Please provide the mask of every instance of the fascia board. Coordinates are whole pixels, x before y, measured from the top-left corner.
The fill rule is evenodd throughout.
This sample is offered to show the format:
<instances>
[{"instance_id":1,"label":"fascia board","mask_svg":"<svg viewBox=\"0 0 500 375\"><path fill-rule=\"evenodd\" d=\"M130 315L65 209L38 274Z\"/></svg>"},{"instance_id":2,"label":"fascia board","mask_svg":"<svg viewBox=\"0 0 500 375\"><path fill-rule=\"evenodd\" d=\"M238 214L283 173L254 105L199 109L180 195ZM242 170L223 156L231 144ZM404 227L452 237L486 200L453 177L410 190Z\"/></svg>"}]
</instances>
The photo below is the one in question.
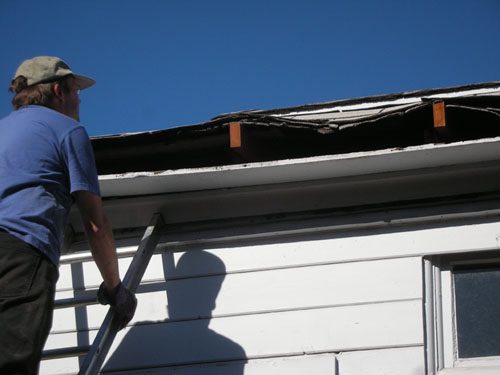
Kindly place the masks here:
<instances>
[{"instance_id":1,"label":"fascia board","mask_svg":"<svg viewBox=\"0 0 500 375\"><path fill-rule=\"evenodd\" d=\"M232 188L261 185L299 182L338 178L367 176L374 174L417 170L429 168L447 167L494 161L500 161L500 137L438 145L430 144L399 149L392 149L336 155L329 155L314 157L204 168L183 169L152 172L139 172L99 176L99 180L103 197L120 197Z\"/></svg>"}]
</instances>

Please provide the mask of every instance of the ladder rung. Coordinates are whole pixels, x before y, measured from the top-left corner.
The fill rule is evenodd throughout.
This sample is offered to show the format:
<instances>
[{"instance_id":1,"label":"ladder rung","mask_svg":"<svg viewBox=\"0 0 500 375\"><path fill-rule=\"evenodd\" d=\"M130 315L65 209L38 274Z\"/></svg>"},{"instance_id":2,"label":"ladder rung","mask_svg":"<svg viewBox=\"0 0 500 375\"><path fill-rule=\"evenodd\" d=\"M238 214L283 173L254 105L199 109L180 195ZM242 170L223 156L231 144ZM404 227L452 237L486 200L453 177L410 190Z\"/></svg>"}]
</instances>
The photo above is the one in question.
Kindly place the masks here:
<instances>
[{"instance_id":1,"label":"ladder rung","mask_svg":"<svg viewBox=\"0 0 500 375\"><path fill-rule=\"evenodd\" d=\"M71 298L56 300L54 303L54 309L73 307L83 306L86 305L97 304L97 300L95 294L94 296L84 297L75 298Z\"/></svg>"},{"instance_id":2,"label":"ladder rung","mask_svg":"<svg viewBox=\"0 0 500 375\"><path fill-rule=\"evenodd\" d=\"M82 355L86 355L90 349L90 344L85 346L74 347L55 349L47 350L43 351L42 355L42 359L44 360L62 358L78 356Z\"/></svg>"}]
</instances>

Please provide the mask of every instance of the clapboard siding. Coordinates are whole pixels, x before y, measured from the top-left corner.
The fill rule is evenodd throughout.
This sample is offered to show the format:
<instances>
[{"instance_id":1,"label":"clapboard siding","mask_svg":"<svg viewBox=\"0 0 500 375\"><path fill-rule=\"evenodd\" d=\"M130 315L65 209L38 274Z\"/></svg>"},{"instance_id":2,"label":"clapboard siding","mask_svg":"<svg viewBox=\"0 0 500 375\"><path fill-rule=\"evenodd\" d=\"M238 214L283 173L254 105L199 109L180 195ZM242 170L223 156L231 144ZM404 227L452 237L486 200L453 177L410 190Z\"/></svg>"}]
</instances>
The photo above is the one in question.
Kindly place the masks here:
<instances>
[{"instance_id":1,"label":"clapboard siding","mask_svg":"<svg viewBox=\"0 0 500 375\"><path fill-rule=\"evenodd\" d=\"M243 367L245 375L333 375L337 374L348 375L372 375L376 374L391 375L423 375L425 370L424 361L424 351L422 346L416 347L363 351L357 351L342 353L338 355L330 354L310 355L253 360L211 364L197 365L176 366L169 368L144 369L136 371L127 372L128 375L167 375L171 374L182 375L239 375ZM108 375L119 375L123 372L109 372Z\"/></svg>"},{"instance_id":2,"label":"clapboard siding","mask_svg":"<svg viewBox=\"0 0 500 375\"><path fill-rule=\"evenodd\" d=\"M61 264L59 271L60 275L57 285L57 291L89 289L97 289L102 282L102 278L94 262L92 261L87 261L82 263ZM163 272L162 259L160 254L154 254L143 277L143 281L147 281L163 279ZM132 258L128 257L119 259L120 274L123 276L128 268ZM137 249L140 239L138 238L133 241L136 242L136 246L126 247L118 247L119 250Z\"/></svg>"},{"instance_id":3,"label":"clapboard siding","mask_svg":"<svg viewBox=\"0 0 500 375\"><path fill-rule=\"evenodd\" d=\"M175 308L173 319L192 319L210 315L214 317L229 315L237 315L328 306L369 303L408 299L417 299L422 297L422 275L420 258L395 259L313 266L230 274L205 277L193 277L152 284L143 285L138 292L139 305L133 323L150 320L159 320L168 318L167 309L170 294L197 297ZM75 310L70 308L55 310L53 333L75 329ZM87 306L87 319L88 328L95 328L100 325L107 310L99 305ZM220 291L215 296L217 301L205 301L209 304L214 303L214 309L203 304L200 295L207 295L217 290L220 284Z\"/></svg>"},{"instance_id":4,"label":"clapboard siding","mask_svg":"<svg viewBox=\"0 0 500 375\"><path fill-rule=\"evenodd\" d=\"M442 224L425 226L425 225L389 228L378 230L354 231L346 233L327 233L288 237L273 240L235 241L223 244L199 243L189 249L202 249L214 254L223 261L227 273L308 265L347 262L369 259L378 259L428 255L480 250L493 250L499 248L498 231L498 218L488 218L481 221L469 222L458 221L448 227ZM60 268L60 277L57 287L59 291L88 288L97 288L102 281L94 262L84 262L83 265L62 264ZM144 282L164 280L164 264L161 254L154 254L143 279ZM194 264L192 269L187 269L177 277L187 277L198 275L210 275L217 271L201 264ZM122 276L128 267L131 258L120 259L120 269ZM136 249L139 242L138 238L134 240L136 246L119 247L121 249ZM175 262L181 257L184 251L180 251L173 254ZM167 249L178 250L173 245Z\"/></svg>"},{"instance_id":5,"label":"clapboard siding","mask_svg":"<svg viewBox=\"0 0 500 375\"><path fill-rule=\"evenodd\" d=\"M221 244L201 243L197 247L213 253L223 260L228 272L240 272L258 269L275 268L316 264L347 262L369 259L377 259L407 257L481 250L493 250L499 248L498 231L498 217L474 221L458 220L448 227L442 223L430 225L407 226L401 227L397 225L390 228L356 231L315 233L269 239L239 240ZM207 269L201 266L190 272L211 273ZM175 253L176 258L182 256L182 252ZM176 249L173 245L170 249Z\"/></svg>"},{"instance_id":6,"label":"clapboard siding","mask_svg":"<svg viewBox=\"0 0 500 375\"><path fill-rule=\"evenodd\" d=\"M354 306L348 306L220 318L178 322L162 322L128 327L119 333L112 348L105 368L109 370L144 367L231 360L276 356L333 352L423 345L422 314L421 300L416 300ZM75 333L51 335L51 345L78 341ZM91 330L91 341L97 332Z\"/></svg>"},{"instance_id":7,"label":"clapboard siding","mask_svg":"<svg viewBox=\"0 0 500 375\"><path fill-rule=\"evenodd\" d=\"M222 362L193 365L177 365L166 367L144 369L127 371L127 375L238 375L242 374L251 375L331 375L339 374L346 375L371 375L375 374L394 375L421 375L425 372L423 346L401 348L345 352L338 354L333 353L312 355L305 355L237 361ZM61 369L59 374L68 373L77 366L77 359L71 358L53 360L42 362L41 373L48 367ZM104 371L109 375L123 375L124 371Z\"/></svg>"},{"instance_id":8,"label":"clapboard siding","mask_svg":"<svg viewBox=\"0 0 500 375\"><path fill-rule=\"evenodd\" d=\"M181 269L182 277L164 282L144 283L138 292L139 306L131 326L117 337L108 368L163 366L178 363L193 363L288 355L303 353L329 352L362 348L422 344L421 322L422 274L421 258L415 257L295 267L233 273L225 276L220 263L205 262L213 276L201 276L195 271L190 277ZM54 325L45 349L91 344L107 310L105 306L92 305L85 307L59 309L55 311ZM177 294L185 296L196 291L198 296L206 294L206 288L217 289L218 284L222 285L213 306L200 303L197 297L190 303L176 308L174 317L168 315L169 296ZM45 365L53 373L77 372L78 362L66 359L48 361ZM224 344L215 345L219 351L207 353L198 347L192 348L192 342L203 342L204 333L207 341L215 338ZM166 267L153 264L152 279L160 279L166 271L172 272L174 258L166 256ZM129 352L139 341L145 352L133 357ZM203 253L195 250L187 254L194 254L193 261L203 262ZM71 291L59 291L60 298L67 298ZM87 295L96 292L80 290L74 293ZM163 343L162 337L177 339L173 342ZM183 357L183 353L196 353L196 357ZM175 261L177 266L186 253L182 253ZM386 330L387 325L397 331L388 334ZM157 253L156 257L160 263L163 255ZM213 319L198 318L212 314ZM411 325L414 332L408 332L407 325ZM331 327L330 331L323 330L326 325ZM397 315L389 316L387 310ZM372 342L368 338L379 338ZM211 253L209 258L217 258ZM409 320L402 322L401 317ZM255 247L248 247L249 252Z\"/></svg>"},{"instance_id":9,"label":"clapboard siding","mask_svg":"<svg viewBox=\"0 0 500 375\"><path fill-rule=\"evenodd\" d=\"M377 350L345 352L337 356L338 373L342 375L420 375L425 374L425 357L423 345L418 347L401 348Z\"/></svg>"},{"instance_id":10,"label":"clapboard siding","mask_svg":"<svg viewBox=\"0 0 500 375\"><path fill-rule=\"evenodd\" d=\"M39 375L62 375L77 374L79 370L80 365L78 357L71 357L67 358L62 358L46 360L42 360L40 364Z\"/></svg>"},{"instance_id":11,"label":"clapboard siding","mask_svg":"<svg viewBox=\"0 0 500 375\"><path fill-rule=\"evenodd\" d=\"M321 354L319 355L307 355L236 361L222 362L193 365L177 365L166 367L144 369L127 371L126 375L243 375L263 375L336 375L336 358L334 354ZM123 375L124 371L103 371L109 375ZM52 365L59 361L61 369L64 368L62 360L53 360Z\"/></svg>"}]
</instances>

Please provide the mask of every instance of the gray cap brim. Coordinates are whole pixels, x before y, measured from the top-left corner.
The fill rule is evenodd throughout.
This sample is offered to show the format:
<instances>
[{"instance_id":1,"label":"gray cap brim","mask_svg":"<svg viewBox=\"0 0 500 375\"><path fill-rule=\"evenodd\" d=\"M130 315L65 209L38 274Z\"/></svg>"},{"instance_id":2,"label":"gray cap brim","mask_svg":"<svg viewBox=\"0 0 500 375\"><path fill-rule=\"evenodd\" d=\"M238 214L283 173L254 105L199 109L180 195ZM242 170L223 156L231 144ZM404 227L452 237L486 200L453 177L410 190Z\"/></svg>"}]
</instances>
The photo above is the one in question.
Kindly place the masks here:
<instances>
[{"instance_id":1,"label":"gray cap brim","mask_svg":"<svg viewBox=\"0 0 500 375\"><path fill-rule=\"evenodd\" d=\"M73 73L72 75L74 76L77 87L81 90L85 89L89 87L90 87L96 83L93 79L80 75Z\"/></svg>"}]
</instances>

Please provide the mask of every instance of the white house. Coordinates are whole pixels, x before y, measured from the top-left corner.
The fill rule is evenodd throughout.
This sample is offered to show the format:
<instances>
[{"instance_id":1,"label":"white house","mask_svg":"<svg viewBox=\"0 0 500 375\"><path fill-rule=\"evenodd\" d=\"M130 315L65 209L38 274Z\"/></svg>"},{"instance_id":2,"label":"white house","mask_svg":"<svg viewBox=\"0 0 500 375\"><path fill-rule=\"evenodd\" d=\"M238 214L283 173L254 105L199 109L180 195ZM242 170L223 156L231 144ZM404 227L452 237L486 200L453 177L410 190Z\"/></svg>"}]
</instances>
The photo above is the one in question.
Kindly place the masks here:
<instances>
[{"instance_id":1,"label":"white house","mask_svg":"<svg viewBox=\"0 0 500 375\"><path fill-rule=\"evenodd\" d=\"M139 304L134 319L116 337L103 365L102 374L344 375L500 374L500 81L461 87L429 90L315 104L273 110L240 112L220 116L206 123L151 132L97 137L93 141L106 211L115 231L122 275L126 271L145 230L156 212L164 219L160 239L137 292ZM72 213L57 288L57 308L41 367L41 374L77 374L108 309L92 302L101 279L88 250L77 213Z\"/></svg>"}]
</instances>

